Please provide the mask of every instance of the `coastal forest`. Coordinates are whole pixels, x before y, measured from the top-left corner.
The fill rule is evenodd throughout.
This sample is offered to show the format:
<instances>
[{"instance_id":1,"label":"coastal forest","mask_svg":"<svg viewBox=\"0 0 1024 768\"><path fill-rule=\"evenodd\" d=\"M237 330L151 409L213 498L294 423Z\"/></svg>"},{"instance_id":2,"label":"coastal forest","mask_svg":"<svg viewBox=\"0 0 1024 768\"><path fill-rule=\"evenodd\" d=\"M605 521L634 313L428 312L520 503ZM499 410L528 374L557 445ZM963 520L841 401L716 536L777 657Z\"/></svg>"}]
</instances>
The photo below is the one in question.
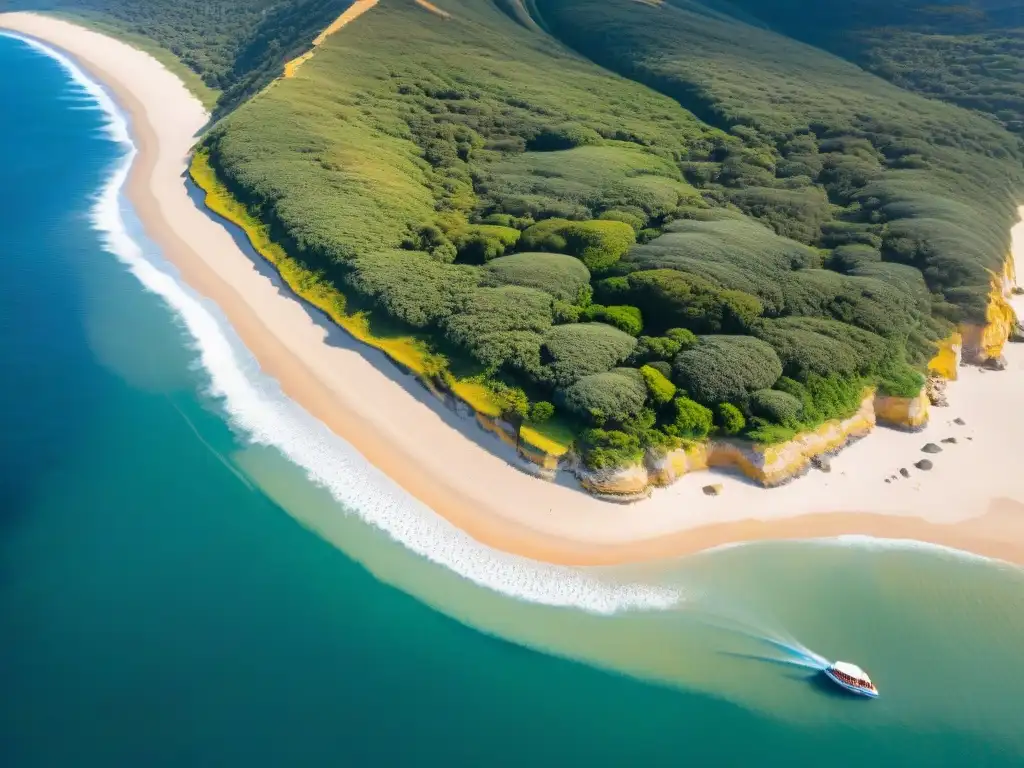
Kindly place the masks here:
<instances>
[{"instance_id":1,"label":"coastal forest","mask_svg":"<svg viewBox=\"0 0 1024 768\"><path fill-rule=\"evenodd\" d=\"M994 274L1002 271L1024 182L1023 0L846 0L381 0L312 49L312 40L351 4L346 0L15 0L14 6L57 11L147 37L189 66L217 96L213 122L201 145L201 160L295 265L303 285L331 291L346 314L363 318L366 338L412 340L421 374L443 389L475 391L512 424L574 449L591 468L612 467L717 434L771 443L856 411L869 388L905 398L920 393L935 346L961 323L983 323ZM312 52L288 78L285 63Z\"/></svg>"}]
</instances>

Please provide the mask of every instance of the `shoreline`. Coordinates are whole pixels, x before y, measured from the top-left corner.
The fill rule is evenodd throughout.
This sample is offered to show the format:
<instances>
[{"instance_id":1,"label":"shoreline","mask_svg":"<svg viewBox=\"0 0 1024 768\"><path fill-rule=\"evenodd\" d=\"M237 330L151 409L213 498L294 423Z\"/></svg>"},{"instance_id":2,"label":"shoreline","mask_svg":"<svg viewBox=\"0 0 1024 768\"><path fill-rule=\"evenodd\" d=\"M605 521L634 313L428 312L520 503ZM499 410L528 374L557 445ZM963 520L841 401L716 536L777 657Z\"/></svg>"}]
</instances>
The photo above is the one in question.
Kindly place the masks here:
<instances>
[{"instance_id":1,"label":"shoreline","mask_svg":"<svg viewBox=\"0 0 1024 768\"><path fill-rule=\"evenodd\" d=\"M56 19L26 14L0 15L0 26L36 39L67 54L112 93L129 118L137 152L125 191L147 233L194 291L216 304L267 374L277 380L283 391L408 493L483 545L536 560L567 565L602 565L668 558L752 540L830 538L847 535L916 540L1024 565L1024 478L1018 479L1014 460L1024 421L1013 396L1024 391L1024 345L1007 349L1008 371L990 374L969 367L949 388L951 408L933 410L933 423L917 434L879 429L833 459L831 475L816 472L780 488L762 490L735 476L716 472L692 474L628 507L596 500L569 486L531 478L467 432L477 425L446 411L425 392L414 394L415 380L399 375L383 355L329 328L236 244L235 234L195 204L186 185L187 156L196 133L206 124L206 113L178 79L147 54L105 36ZM921 445L950 437L959 439L935 459L936 470L886 484L885 479L922 458ZM723 484L722 496L704 497L701 488L710 482ZM1015 227L1014 251L1024 250L1024 226ZM965 427L951 425L953 417L966 418Z\"/></svg>"}]
</instances>

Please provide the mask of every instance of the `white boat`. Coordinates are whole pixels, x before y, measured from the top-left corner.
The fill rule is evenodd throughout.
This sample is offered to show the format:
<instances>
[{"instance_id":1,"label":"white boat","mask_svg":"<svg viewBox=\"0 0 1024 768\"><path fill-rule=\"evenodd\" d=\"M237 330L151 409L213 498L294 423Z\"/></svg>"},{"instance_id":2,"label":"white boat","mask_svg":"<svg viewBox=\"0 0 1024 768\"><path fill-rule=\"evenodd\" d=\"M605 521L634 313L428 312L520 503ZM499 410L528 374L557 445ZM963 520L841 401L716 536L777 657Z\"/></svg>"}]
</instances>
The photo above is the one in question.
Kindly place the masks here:
<instances>
[{"instance_id":1,"label":"white boat","mask_svg":"<svg viewBox=\"0 0 1024 768\"><path fill-rule=\"evenodd\" d=\"M824 670L825 675L838 685L846 690L859 695L875 698L879 696L879 692L865 671L856 665L848 662L837 661Z\"/></svg>"}]
</instances>

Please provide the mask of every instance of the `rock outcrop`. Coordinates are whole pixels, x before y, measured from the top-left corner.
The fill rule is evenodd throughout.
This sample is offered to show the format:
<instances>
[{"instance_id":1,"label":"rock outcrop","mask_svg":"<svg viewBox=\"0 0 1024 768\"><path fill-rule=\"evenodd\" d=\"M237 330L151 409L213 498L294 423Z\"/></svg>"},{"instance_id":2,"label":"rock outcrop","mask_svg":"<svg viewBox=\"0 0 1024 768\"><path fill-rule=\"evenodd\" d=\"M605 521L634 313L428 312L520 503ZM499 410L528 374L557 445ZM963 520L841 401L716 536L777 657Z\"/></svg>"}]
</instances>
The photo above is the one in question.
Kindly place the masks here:
<instances>
[{"instance_id":1,"label":"rock outcrop","mask_svg":"<svg viewBox=\"0 0 1024 768\"><path fill-rule=\"evenodd\" d=\"M949 407L948 398L946 392L946 380L937 375L933 374L926 379L926 392L930 405L934 407Z\"/></svg>"},{"instance_id":2,"label":"rock outcrop","mask_svg":"<svg viewBox=\"0 0 1024 768\"><path fill-rule=\"evenodd\" d=\"M597 497L612 501L625 502L637 501L649 497L653 488L647 468L641 463L618 468L591 470L578 463L573 468L573 472L586 490Z\"/></svg>"},{"instance_id":3,"label":"rock outcrop","mask_svg":"<svg viewBox=\"0 0 1024 768\"><path fill-rule=\"evenodd\" d=\"M646 498L653 486L668 486L686 474L711 468L734 469L765 488L784 484L807 472L815 460L825 472L829 466L827 458L852 442L868 434L875 427L874 398L868 395L855 415L846 419L829 421L814 430L799 434L791 440L782 443L766 445L737 440L718 440L677 449L661 455L648 452L643 464L636 464L616 470L589 470L578 463L572 469L585 489L601 497L623 501Z\"/></svg>"},{"instance_id":4,"label":"rock outcrop","mask_svg":"<svg viewBox=\"0 0 1024 768\"><path fill-rule=\"evenodd\" d=\"M958 369L960 365L963 342L963 338L959 331L955 331L948 337L938 343L936 355L928 362L929 382L933 379L948 380L956 380L958 376Z\"/></svg>"},{"instance_id":5,"label":"rock outcrop","mask_svg":"<svg viewBox=\"0 0 1024 768\"><path fill-rule=\"evenodd\" d=\"M917 431L922 429L927 425L929 418L929 399L927 390L923 389L918 395L911 398L899 397L877 394L874 399L874 405L875 415L878 423L890 427L907 431Z\"/></svg>"},{"instance_id":6,"label":"rock outcrop","mask_svg":"<svg viewBox=\"0 0 1024 768\"><path fill-rule=\"evenodd\" d=\"M982 365L991 360L997 360L1002 357L1003 348L1017 325L1017 319L1014 311L1008 300L1015 282L1012 259L1008 259L1002 274L993 274L992 285L984 325L965 324L960 330L963 338L963 359L970 363Z\"/></svg>"}]
</instances>

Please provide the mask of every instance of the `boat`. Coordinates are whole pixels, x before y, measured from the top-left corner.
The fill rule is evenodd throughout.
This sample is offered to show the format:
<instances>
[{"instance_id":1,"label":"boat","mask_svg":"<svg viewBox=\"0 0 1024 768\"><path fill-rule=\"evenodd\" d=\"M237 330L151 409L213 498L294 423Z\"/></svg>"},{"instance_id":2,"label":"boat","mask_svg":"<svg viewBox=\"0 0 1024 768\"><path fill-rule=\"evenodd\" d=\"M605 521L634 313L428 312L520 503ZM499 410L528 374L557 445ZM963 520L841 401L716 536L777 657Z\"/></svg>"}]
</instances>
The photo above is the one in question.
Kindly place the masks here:
<instances>
[{"instance_id":1,"label":"boat","mask_svg":"<svg viewBox=\"0 0 1024 768\"><path fill-rule=\"evenodd\" d=\"M876 699L880 694L866 672L856 665L848 662L836 661L824 670L825 675L831 680L842 688L852 693Z\"/></svg>"}]
</instances>

